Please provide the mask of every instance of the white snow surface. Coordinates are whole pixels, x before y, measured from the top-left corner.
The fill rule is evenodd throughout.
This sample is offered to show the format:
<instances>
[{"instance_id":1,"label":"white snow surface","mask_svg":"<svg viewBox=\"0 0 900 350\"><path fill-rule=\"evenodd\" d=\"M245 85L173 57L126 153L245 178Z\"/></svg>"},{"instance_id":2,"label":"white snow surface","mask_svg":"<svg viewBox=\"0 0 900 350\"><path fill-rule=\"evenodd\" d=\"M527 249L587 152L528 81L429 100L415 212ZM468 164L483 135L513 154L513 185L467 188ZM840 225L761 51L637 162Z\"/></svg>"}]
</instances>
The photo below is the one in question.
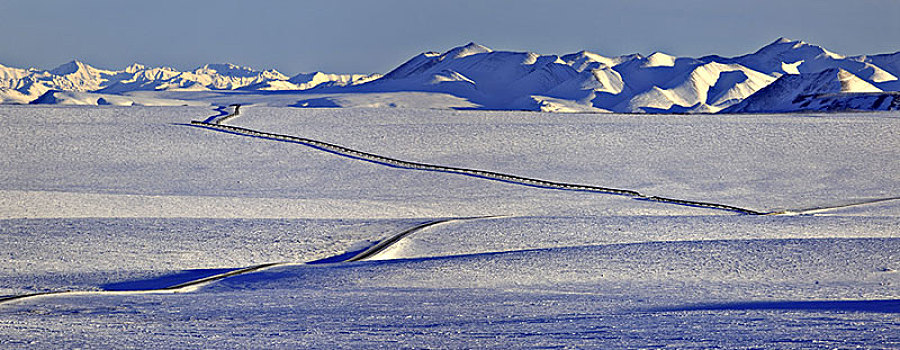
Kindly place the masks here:
<instances>
[{"instance_id":1,"label":"white snow surface","mask_svg":"<svg viewBox=\"0 0 900 350\"><path fill-rule=\"evenodd\" d=\"M72 104L62 100L47 99L43 94L62 91L68 93L94 93L123 95L127 96L136 91L228 91L240 89L254 91L288 90L295 91L307 90L319 87L333 87L359 84L379 78L380 74L329 74L320 72L304 73L289 77L275 70L260 71L227 63L203 65L191 71L181 71L167 67L149 67L136 63L121 70L109 70L99 69L79 61L72 61L47 71L33 69L25 70L0 65L0 103L11 103ZM95 101L86 104L99 105L105 104ZM154 105L171 105L163 102Z\"/></svg>"},{"instance_id":2,"label":"white snow surface","mask_svg":"<svg viewBox=\"0 0 900 350\"><path fill-rule=\"evenodd\" d=\"M352 74L302 73L290 78L275 70L260 71L231 64L209 64L184 72L165 67L151 67L135 64L120 70L97 69L79 61L72 61L49 71L29 70L0 66L0 103L154 105L216 105L217 101L241 99L241 103L266 106L321 107L419 107L451 109L522 110L563 113L595 112L656 113L768 112L882 110L900 110L900 101L893 92L900 91L897 54L848 57L802 41L781 38L753 53L735 57L708 56L699 58L678 57L659 52L645 56L637 54L609 58L586 50L561 56L524 52L499 51L474 43L450 49L443 53L428 52L417 55L386 74ZM854 87L838 93L839 103L825 101L804 105L783 104L750 110L728 109L741 102L762 97L755 94L778 79L788 77L815 90L829 90L829 82L817 78L821 73L842 71L840 81L853 82ZM870 92L875 99L857 99L853 92ZM377 96L392 100L388 105L366 100ZM429 95L427 107L416 100ZM791 95L787 90L783 100Z\"/></svg>"},{"instance_id":3,"label":"white snow surface","mask_svg":"<svg viewBox=\"0 0 900 350\"><path fill-rule=\"evenodd\" d=\"M0 106L2 176L0 197L0 296L75 289L86 293L49 295L0 303L0 338L8 348L146 347L183 348L662 348L894 348L900 345L900 296L896 287L900 281L900 164L900 121L895 112L841 114L680 116L435 110L419 108L304 108L246 107L227 123L257 130L309 138L401 160L492 171L554 181L629 189L650 195L734 205L766 212L788 211L799 215L754 216L707 208L675 205L600 193L547 189L454 174L394 168L291 143L219 132L187 124L220 113L208 107ZM307 262L359 251L401 231L447 218L461 218L417 230L368 261L314 265ZM206 276L265 263L284 264L219 280L182 293L122 291L165 287ZM457 54L472 58L485 50L475 46Z\"/></svg>"},{"instance_id":4,"label":"white snow surface","mask_svg":"<svg viewBox=\"0 0 900 350\"><path fill-rule=\"evenodd\" d=\"M900 93L895 92L887 93L847 71L837 68L825 70L817 73L803 73L796 75L786 75L749 97L725 110L732 113L787 112L806 110L890 110L900 106Z\"/></svg>"}]
</instances>

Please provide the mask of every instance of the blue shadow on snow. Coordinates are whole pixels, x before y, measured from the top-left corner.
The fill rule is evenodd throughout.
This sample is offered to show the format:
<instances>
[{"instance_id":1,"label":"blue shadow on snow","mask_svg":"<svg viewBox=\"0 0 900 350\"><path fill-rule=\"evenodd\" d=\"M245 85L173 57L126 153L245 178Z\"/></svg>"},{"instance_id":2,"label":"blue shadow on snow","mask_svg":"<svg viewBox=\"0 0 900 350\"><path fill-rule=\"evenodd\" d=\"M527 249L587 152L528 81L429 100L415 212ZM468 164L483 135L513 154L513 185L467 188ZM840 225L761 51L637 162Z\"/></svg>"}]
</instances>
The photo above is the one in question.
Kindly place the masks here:
<instances>
[{"instance_id":1,"label":"blue shadow on snow","mask_svg":"<svg viewBox=\"0 0 900 350\"><path fill-rule=\"evenodd\" d=\"M367 247L362 249L350 251L337 255L321 259L308 262L305 264L313 265L345 262L367 250L370 247Z\"/></svg>"},{"instance_id":2,"label":"blue shadow on snow","mask_svg":"<svg viewBox=\"0 0 900 350\"><path fill-rule=\"evenodd\" d=\"M171 274L150 279L119 282L102 285L101 288L106 291L131 291L152 290L161 289L196 280L225 273L232 271L239 270L239 268L224 268L222 269L198 269L184 270Z\"/></svg>"},{"instance_id":3,"label":"blue shadow on snow","mask_svg":"<svg viewBox=\"0 0 900 350\"><path fill-rule=\"evenodd\" d=\"M693 305L680 307L656 309L655 311L669 311L673 312L682 311L736 311L761 310L806 311L826 311L849 312L866 312L877 313L900 314L900 299L887 299L883 300L828 300L806 301L758 301Z\"/></svg>"}]
</instances>

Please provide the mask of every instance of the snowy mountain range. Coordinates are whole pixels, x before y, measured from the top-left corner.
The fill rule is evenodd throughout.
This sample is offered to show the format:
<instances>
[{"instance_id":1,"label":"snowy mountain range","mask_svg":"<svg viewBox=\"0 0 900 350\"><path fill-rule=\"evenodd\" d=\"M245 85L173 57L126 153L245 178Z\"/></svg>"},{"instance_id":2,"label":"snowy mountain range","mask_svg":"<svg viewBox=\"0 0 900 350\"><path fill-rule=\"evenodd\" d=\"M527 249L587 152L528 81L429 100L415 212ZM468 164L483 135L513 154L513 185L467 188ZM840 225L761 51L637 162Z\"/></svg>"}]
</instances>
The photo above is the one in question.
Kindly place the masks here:
<instances>
[{"instance_id":1,"label":"snowy mountain range","mask_svg":"<svg viewBox=\"0 0 900 350\"><path fill-rule=\"evenodd\" d=\"M416 56L384 75L362 75L311 73L288 77L274 70L260 71L228 64L204 65L192 71L182 72L169 68L150 68L136 64L119 71L100 70L75 60L48 71L0 67L0 102L5 103L62 103L101 104L119 100L123 104L155 104L162 100L146 92L165 92L166 102L209 98L210 94L198 95L196 91L216 92L219 98L231 92L241 92L245 102L266 103L276 91L282 104L286 93L295 93L294 106L318 106L349 107L366 98L346 98L350 95L368 96L401 93L416 99L422 95L409 92L441 94L466 101L476 108L571 112L580 111L637 113L789 112L807 110L837 111L844 110L900 110L900 53L865 56L843 56L812 44L781 38L753 53L736 57L705 56L700 58L676 57L659 52L644 56L639 54L609 57L586 51L560 56L521 52L498 51L473 43L454 48L444 53L428 52ZM301 103L315 93L315 104ZM134 92L144 92L139 100Z\"/></svg>"},{"instance_id":2,"label":"snowy mountain range","mask_svg":"<svg viewBox=\"0 0 900 350\"><path fill-rule=\"evenodd\" d=\"M320 72L304 73L289 77L275 70L256 71L250 68L227 64L207 64L190 71L183 72L167 67L149 67L139 64L134 64L118 71L99 69L78 61L71 61L48 71L39 70L32 68L28 70L8 67L0 65L0 103L25 103L55 100L50 96L56 92L87 92L116 95L139 91L230 91L234 90L253 91L294 90L302 91L318 88L355 85L379 78L380 74L328 74Z\"/></svg>"}]
</instances>

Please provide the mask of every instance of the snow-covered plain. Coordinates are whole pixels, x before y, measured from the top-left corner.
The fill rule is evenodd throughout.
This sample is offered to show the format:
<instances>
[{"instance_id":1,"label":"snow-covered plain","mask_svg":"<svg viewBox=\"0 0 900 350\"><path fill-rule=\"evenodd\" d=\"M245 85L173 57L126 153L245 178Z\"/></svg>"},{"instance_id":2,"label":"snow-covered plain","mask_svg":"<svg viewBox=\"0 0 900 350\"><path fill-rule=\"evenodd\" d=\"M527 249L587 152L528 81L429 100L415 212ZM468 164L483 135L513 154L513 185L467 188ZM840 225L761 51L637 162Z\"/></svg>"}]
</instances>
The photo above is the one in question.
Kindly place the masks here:
<instances>
[{"instance_id":1,"label":"snow-covered plain","mask_svg":"<svg viewBox=\"0 0 900 350\"><path fill-rule=\"evenodd\" d=\"M310 138L402 160L493 171L547 180L636 190L644 194L725 204L767 212L814 210L812 215L754 216L590 192L554 190L446 173L392 168L295 144L225 133L188 125L218 112L202 107L48 107L1 106L0 111L2 178L0 189L0 296L66 290L94 291L161 288L232 269L274 262L288 263L220 280L186 293L127 294L111 292L36 297L0 303L0 338L5 348L148 347L372 348L672 347L681 348L900 348L900 199L900 120L895 113L682 116L463 111L397 108L309 109L250 107L228 123L257 130ZM367 261L314 265L303 263L362 249L396 233L434 220L466 217L421 229Z\"/></svg>"}]
</instances>

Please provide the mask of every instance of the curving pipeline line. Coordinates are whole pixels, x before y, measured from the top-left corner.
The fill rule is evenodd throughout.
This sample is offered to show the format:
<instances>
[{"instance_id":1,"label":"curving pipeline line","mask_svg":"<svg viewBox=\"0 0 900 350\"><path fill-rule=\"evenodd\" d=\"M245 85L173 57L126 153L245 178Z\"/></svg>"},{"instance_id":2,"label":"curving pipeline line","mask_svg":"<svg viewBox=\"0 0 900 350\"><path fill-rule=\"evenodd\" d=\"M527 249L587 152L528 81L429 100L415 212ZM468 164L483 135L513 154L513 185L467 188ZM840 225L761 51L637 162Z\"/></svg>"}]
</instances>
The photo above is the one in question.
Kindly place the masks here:
<instances>
[{"instance_id":1,"label":"curving pipeline line","mask_svg":"<svg viewBox=\"0 0 900 350\"><path fill-rule=\"evenodd\" d=\"M748 215L767 215L770 213L761 212L749 209L729 205L707 202L687 200L678 199L655 196L641 196L634 199L671 204L694 207L709 208L735 212Z\"/></svg>"},{"instance_id":2,"label":"curving pipeline line","mask_svg":"<svg viewBox=\"0 0 900 350\"><path fill-rule=\"evenodd\" d=\"M252 272L277 266L289 264L290 263L266 263L211 276L206 277L167 287L142 290L112 291L108 290L82 291L73 290L42 292L4 297L0 299L0 305L15 301L37 297L48 296L73 295L108 294L113 295L145 294L158 293L181 293L189 291L190 288L199 286L203 284L209 283L229 277Z\"/></svg>"},{"instance_id":3,"label":"curving pipeline line","mask_svg":"<svg viewBox=\"0 0 900 350\"><path fill-rule=\"evenodd\" d=\"M204 120L204 122L211 123L218 123L217 119L221 120L221 118L232 116L236 116L239 114L239 110L237 108L231 113L229 113L225 110L230 106L220 106L214 109L216 111L220 114L213 115ZM235 107L238 105L231 105L231 107Z\"/></svg>"},{"instance_id":4,"label":"curving pipeline line","mask_svg":"<svg viewBox=\"0 0 900 350\"><path fill-rule=\"evenodd\" d=\"M223 116L217 120L216 120L211 121L217 124L222 124L240 115L240 109L241 105L239 104L232 104L231 107L234 107L234 111L230 114Z\"/></svg>"},{"instance_id":5,"label":"curving pipeline line","mask_svg":"<svg viewBox=\"0 0 900 350\"><path fill-rule=\"evenodd\" d=\"M223 121L236 117L239 106L235 106L235 113L211 122L203 121L191 121L190 125L216 131L277 141L301 144L331 153L347 157L396 168L451 173L533 187L552 189L599 193L626 196L636 199L671 204L729 211L747 215L765 215L766 213L744 208L722 204L645 195L633 190L549 181L489 171L406 161L352 149L342 146L302 137L266 132L240 127L222 124Z\"/></svg>"},{"instance_id":6,"label":"curving pipeline line","mask_svg":"<svg viewBox=\"0 0 900 350\"><path fill-rule=\"evenodd\" d=\"M900 200L900 197L887 197L885 198L879 198L860 201L836 205L797 209L792 209L772 212L767 215L809 215L832 210L854 207L891 201L895 201Z\"/></svg>"},{"instance_id":7,"label":"curving pipeline line","mask_svg":"<svg viewBox=\"0 0 900 350\"><path fill-rule=\"evenodd\" d=\"M196 287L230 277L295 263L285 262L277 262L275 263L267 263L248 267L198 279L166 287L160 288L141 290L117 291L102 290L92 291L79 291L73 290L42 292L4 297L0 297L0 305L29 298L48 296L71 295L106 294L115 295L165 293L181 293L190 291L192 287ZM459 221L492 218L497 216L484 216L480 217L471 217L449 218L429 221L393 235L380 241L368 248L349 257L339 259L329 258L308 262L306 264L314 265L364 261L377 255L406 237L414 233L436 225L455 221Z\"/></svg>"},{"instance_id":8,"label":"curving pipeline line","mask_svg":"<svg viewBox=\"0 0 900 350\"><path fill-rule=\"evenodd\" d=\"M468 217L443 219L427 222L414 227L394 235L379 242L371 247L348 259L344 262L353 262L368 259L382 252L397 242L413 233L423 230L429 227L449 222L470 220L495 218L500 216L480 216L478 217Z\"/></svg>"}]
</instances>

